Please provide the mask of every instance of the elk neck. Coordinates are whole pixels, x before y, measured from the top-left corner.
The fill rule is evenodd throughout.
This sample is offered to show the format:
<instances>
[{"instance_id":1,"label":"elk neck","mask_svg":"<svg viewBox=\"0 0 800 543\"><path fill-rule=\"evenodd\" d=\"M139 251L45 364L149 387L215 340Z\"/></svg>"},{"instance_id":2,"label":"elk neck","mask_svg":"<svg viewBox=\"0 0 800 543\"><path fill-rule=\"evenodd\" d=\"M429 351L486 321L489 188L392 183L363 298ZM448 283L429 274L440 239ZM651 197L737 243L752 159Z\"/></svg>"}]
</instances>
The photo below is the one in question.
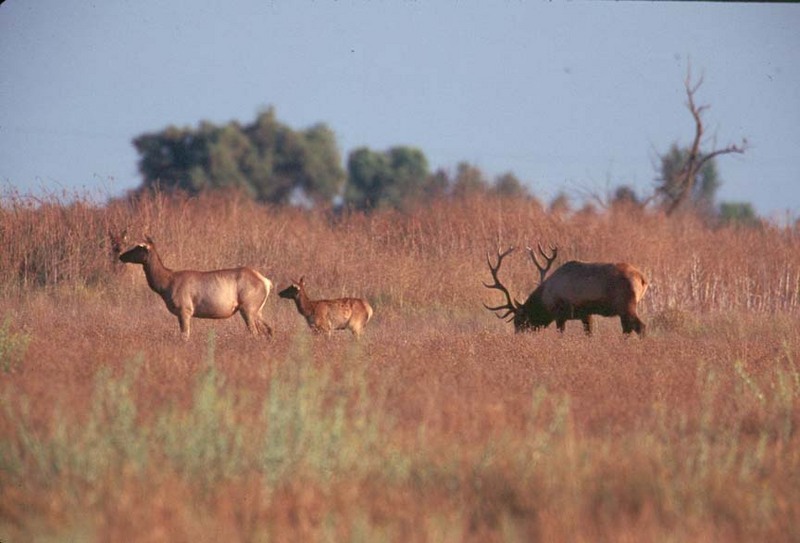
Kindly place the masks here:
<instances>
[{"instance_id":1,"label":"elk neck","mask_svg":"<svg viewBox=\"0 0 800 543\"><path fill-rule=\"evenodd\" d=\"M153 291L162 294L170 288L173 276L173 271L167 268L163 263L155 249L151 248L147 259L143 266L148 284Z\"/></svg>"},{"instance_id":2,"label":"elk neck","mask_svg":"<svg viewBox=\"0 0 800 543\"><path fill-rule=\"evenodd\" d=\"M297 290L297 294L294 299L299 312L303 315L306 316L313 314L315 304L311 301L306 292L304 287Z\"/></svg>"}]
</instances>

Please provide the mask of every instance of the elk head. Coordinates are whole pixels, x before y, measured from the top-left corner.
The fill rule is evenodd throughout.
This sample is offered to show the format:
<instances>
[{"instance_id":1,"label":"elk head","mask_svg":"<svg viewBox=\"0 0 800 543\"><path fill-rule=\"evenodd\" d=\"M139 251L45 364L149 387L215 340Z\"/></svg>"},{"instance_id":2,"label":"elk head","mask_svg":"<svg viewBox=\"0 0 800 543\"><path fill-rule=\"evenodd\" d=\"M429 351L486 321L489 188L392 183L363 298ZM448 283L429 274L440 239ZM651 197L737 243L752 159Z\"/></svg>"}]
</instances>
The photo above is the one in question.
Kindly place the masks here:
<instances>
[{"instance_id":1,"label":"elk head","mask_svg":"<svg viewBox=\"0 0 800 543\"><path fill-rule=\"evenodd\" d=\"M149 258L151 253L154 249L155 243L150 236L145 236L146 243L139 243L129 250L122 254L119 257L122 262L128 263L145 264Z\"/></svg>"},{"instance_id":2,"label":"elk head","mask_svg":"<svg viewBox=\"0 0 800 543\"><path fill-rule=\"evenodd\" d=\"M296 299L304 289L305 286L304 277L301 277L299 281L292 280L290 285L278 293L278 296L285 299Z\"/></svg>"},{"instance_id":3,"label":"elk head","mask_svg":"<svg viewBox=\"0 0 800 543\"><path fill-rule=\"evenodd\" d=\"M554 320L552 315L541 302L540 290L548 272L557 256L557 248L551 248L550 256L542 249L541 245L537 245L540 254L544 259L546 265L541 265L534 252L529 246L527 249L529 256L540 273L540 284L523 304L512 298L511 294L498 278L498 272L504 258L516 249L512 247L503 252L498 251L497 263L494 267L487 252L487 263L494 281L492 284L483 283L485 287L498 290L504 294L507 303L494 307L483 304L488 310L495 312L497 317L514 323L515 331L519 332L531 329L535 330L547 326Z\"/></svg>"}]
</instances>

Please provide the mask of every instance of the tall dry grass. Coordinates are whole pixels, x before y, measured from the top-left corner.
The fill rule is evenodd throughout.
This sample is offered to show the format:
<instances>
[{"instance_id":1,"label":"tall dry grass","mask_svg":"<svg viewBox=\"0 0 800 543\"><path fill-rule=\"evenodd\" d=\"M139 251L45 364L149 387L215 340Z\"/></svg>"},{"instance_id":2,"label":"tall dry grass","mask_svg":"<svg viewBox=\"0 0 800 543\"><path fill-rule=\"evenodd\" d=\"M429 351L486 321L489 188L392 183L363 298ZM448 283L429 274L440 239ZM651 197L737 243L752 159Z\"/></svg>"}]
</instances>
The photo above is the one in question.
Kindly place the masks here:
<instances>
[{"instance_id":1,"label":"tall dry grass","mask_svg":"<svg viewBox=\"0 0 800 543\"><path fill-rule=\"evenodd\" d=\"M1 540L162 541L384 541L707 541L798 540L800 363L800 234L774 227L709 229L699 222L617 209L600 214L550 214L532 202L491 199L439 201L413 211L334 216L300 210L264 207L236 197L173 198L161 194L102 206L8 199L0 210L0 407L0 536ZM365 296L377 311L361 342L342 334L329 340L313 339L291 304L271 297L263 314L277 332L272 342L249 338L240 320L196 321L191 342L181 343L177 322L146 284L140 268L127 269L112 258L107 232L127 228L132 237L153 234L168 267L204 269L243 264L255 266L280 285L305 274L319 297ZM515 334L480 305L494 295L480 284L488 279L485 252L539 242L559 244L560 259L627 260L641 268L652 284L639 313L650 326L647 339L622 338L618 319L599 319L595 337L585 338L578 323L568 324L566 333ZM522 252L508 259L501 273L520 298L533 289L534 271Z\"/></svg>"}]
</instances>

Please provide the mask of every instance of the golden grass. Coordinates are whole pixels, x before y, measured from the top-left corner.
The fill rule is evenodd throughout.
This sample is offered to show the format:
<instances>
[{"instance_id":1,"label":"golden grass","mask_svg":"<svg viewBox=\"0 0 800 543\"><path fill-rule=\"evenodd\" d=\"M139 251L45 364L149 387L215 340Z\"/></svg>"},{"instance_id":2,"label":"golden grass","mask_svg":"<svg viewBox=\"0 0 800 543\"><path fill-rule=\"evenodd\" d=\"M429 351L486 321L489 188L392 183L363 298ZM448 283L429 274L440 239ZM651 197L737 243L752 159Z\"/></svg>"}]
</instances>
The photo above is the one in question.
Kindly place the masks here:
<instances>
[{"instance_id":1,"label":"golden grass","mask_svg":"<svg viewBox=\"0 0 800 543\"><path fill-rule=\"evenodd\" d=\"M800 451L797 429L800 412L800 233L776 228L712 230L693 220L615 210L600 214L551 215L532 202L492 199L433 202L415 211L343 216L260 206L243 199L213 196L185 199L157 195L106 206L8 200L0 211L0 291L0 532L0 540L161 541L689 541L800 540ZM243 264L254 265L280 286L304 274L319 297L364 296L376 309L362 342L343 332L330 340L313 338L291 303L271 297L263 314L277 334L270 342L249 337L241 320L194 321L191 341L181 342L177 321L148 288L140 268L127 269L110 257L106 230L128 227L133 236L154 235L168 267L206 269ZM639 313L650 326L647 339L623 338L618 319L599 319L595 337L585 338L577 321L561 337L554 329L519 336L480 305L496 301L480 282L488 279L485 252L539 242L560 245L560 259L627 260L640 267L652 284ZM521 252L509 258L501 274L519 298L533 289L533 268Z\"/></svg>"}]
</instances>

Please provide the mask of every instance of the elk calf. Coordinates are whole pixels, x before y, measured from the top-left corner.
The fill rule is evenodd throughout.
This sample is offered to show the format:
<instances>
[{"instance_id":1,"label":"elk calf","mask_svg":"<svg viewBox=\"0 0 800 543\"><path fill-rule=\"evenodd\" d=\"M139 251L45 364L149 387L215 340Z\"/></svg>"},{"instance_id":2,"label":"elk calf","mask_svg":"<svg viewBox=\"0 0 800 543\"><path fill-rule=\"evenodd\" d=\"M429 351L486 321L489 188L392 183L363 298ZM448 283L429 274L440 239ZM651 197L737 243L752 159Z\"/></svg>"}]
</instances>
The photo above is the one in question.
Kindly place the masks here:
<instances>
[{"instance_id":1,"label":"elk calf","mask_svg":"<svg viewBox=\"0 0 800 543\"><path fill-rule=\"evenodd\" d=\"M366 300L358 298L343 298L328 300L311 300L306 293L304 278L302 276L299 281L293 281L291 285L278 293L279 297L294 300L299 313L306 318L308 324L314 333L325 333L329 338L333 330L349 329L356 336L360 336L373 313L373 309Z\"/></svg>"},{"instance_id":2,"label":"elk calf","mask_svg":"<svg viewBox=\"0 0 800 543\"><path fill-rule=\"evenodd\" d=\"M247 267L209 271L180 270L175 272L164 265L156 250L155 243L150 237L146 237L147 242L139 244L119 256L121 262L142 264L149 287L161 296L170 312L178 317L182 336L186 341L190 337L190 318L225 319L240 311L246 325L253 335L261 334L270 337L273 331L262 319L261 313L272 287L272 282L254 269Z\"/></svg>"},{"instance_id":3,"label":"elk calf","mask_svg":"<svg viewBox=\"0 0 800 543\"><path fill-rule=\"evenodd\" d=\"M646 292L648 284L641 272L629 263L589 263L577 261L570 261L561 266L548 279L546 275L557 255L557 247L548 256L539 245L538 249L547 264L541 265L532 249L528 248L529 256L540 273L540 284L522 304L512 298L508 290L499 280L497 275L503 259L513 251L513 247L498 255L497 265L493 266L487 254L487 260L494 283L483 286L501 291L506 299L506 304L494 307L483 305L488 309L497 313L498 317L513 320L516 332L546 327L555 320L558 330L564 332L566 320L578 319L583 322L585 332L590 335L592 331L592 315L620 316L623 334L634 332L643 337L646 327L636 313L637 305Z\"/></svg>"}]
</instances>

